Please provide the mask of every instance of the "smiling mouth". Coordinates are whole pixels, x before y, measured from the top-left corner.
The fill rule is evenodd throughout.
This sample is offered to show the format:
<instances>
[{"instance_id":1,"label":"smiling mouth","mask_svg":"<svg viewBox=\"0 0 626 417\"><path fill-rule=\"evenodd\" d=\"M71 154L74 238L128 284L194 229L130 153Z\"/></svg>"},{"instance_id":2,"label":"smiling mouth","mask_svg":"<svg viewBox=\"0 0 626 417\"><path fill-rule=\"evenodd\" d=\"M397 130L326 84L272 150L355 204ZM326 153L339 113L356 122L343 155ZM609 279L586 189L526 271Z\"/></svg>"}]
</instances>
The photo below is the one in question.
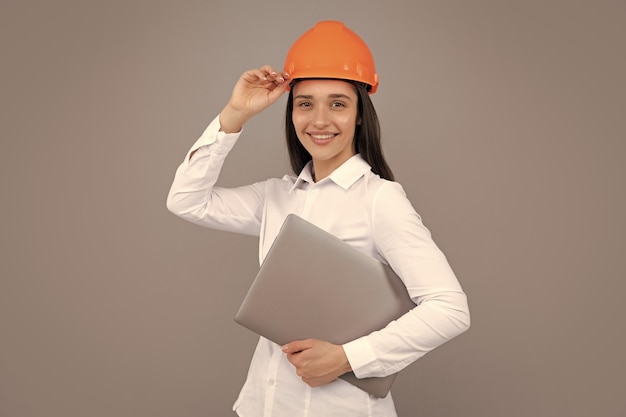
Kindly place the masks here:
<instances>
[{"instance_id":1,"label":"smiling mouth","mask_svg":"<svg viewBox=\"0 0 626 417\"><path fill-rule=\"evenodd\" d=\"M327 134L315 134L309 133L308 135L315 141L327 141L335 137L338 134L331 134L333 133Z\"/></svg>"}]
</instances>

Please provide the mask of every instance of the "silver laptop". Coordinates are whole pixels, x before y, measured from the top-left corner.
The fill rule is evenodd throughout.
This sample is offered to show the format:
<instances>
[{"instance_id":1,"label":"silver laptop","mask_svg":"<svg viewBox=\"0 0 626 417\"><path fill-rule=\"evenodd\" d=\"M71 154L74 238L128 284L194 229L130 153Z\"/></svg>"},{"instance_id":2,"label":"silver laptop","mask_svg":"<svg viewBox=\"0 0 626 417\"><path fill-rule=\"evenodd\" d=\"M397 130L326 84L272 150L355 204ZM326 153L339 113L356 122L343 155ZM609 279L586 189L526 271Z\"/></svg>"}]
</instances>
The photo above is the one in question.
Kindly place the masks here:
<instances>
[{"instance_id":1,"label":"silver laptop","mask_svg":"<svg viewBox=\"0 0 626 417\"><path fill-rule=\"evenodd\" d=\"M240 307L234 319L237 323L280 345L296 340L311 338L323 340L336 344L343 344L382 328L415 306L409 296L403 283L390 267L348 245L333 235L291 213L286 219ZM396 375L359 379L351 372L340 377L377 397L385 397L388 393Z\"/></svg>"}]
</instances>

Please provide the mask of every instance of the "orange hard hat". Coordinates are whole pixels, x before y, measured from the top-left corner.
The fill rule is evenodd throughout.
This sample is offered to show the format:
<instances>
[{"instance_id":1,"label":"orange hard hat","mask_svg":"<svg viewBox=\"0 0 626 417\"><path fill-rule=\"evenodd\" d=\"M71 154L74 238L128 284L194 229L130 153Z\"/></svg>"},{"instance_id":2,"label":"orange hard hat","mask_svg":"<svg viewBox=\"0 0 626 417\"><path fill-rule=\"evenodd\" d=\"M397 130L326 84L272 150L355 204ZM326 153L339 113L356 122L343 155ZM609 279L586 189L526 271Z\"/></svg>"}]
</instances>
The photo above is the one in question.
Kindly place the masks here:
<instances>
[{"instance_id":1,"label":"orange hard hat","mask_svg":"<svg viewBox=\"0 0 626 417\"><path fill-rule=\"evenodd\" d=\"M293 79L312 78L330 78L356 81L367 84L370 94L376 92L378 85L378 76L376 72L372 53L364 41L354 32L338 21L321 21L297 39L288 52L285 62L284 69Z\"/></svg>"}]
</instances>

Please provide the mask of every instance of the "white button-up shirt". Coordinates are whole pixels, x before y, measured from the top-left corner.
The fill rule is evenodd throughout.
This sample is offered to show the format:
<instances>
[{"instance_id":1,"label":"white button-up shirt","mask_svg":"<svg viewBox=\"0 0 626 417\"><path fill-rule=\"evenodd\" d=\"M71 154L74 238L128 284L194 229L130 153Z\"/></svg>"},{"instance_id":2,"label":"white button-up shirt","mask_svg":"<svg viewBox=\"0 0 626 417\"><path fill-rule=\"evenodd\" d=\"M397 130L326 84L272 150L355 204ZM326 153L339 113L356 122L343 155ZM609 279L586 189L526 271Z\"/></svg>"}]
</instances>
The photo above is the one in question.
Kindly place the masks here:
<instances>
[{"instance_id":1,"label":"white button-up shirt","mask_svg":"<svg viewBox=\"0 0 626 417\"><path fill-rule=\"evenodd\" d=\"M236 188L224 188L215 186L223 162L240 135L220 132L219 118L215 118L192 147L177 171L167 201L169 210L181 217L197 224L221 230L259 236L259 261L262 262L287 215L294 213L333 234L361 251L390 265L403 281L416 307L381 330L347 343L343 347L354 373L358 378L388 375L399 371L431 350L463 332L469 327L469 313L465 295L445 257L436 245L398 183L381 179L357 153L327 177L317 183L313 181L310 162L297 177L286 176ZM261 336L252 359L247 379L233 408L242 417L278 417L361 416L382 417L396 416L392 397L376 398L340 379L321 387L312 388L302 382L278 345Z\"/></svg>"}]
</instances>

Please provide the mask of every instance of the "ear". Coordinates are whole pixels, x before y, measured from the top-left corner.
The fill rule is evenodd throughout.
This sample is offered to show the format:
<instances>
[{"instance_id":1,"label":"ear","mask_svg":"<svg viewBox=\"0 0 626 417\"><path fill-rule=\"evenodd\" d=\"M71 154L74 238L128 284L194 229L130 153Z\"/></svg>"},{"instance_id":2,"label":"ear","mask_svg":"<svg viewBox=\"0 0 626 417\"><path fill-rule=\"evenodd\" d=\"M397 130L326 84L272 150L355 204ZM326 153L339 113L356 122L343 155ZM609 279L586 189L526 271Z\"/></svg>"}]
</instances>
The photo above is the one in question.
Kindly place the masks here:
<instances>
[{"instance_id":1,"label":"ear","mask_svg":"<svg viewBox=\"0 0 626 417\"><path fill-rule=\"evenodd\" d=\"M360 125L362 124L362 120L360 116L359 116L357 120L356 125Z\"/></svg>"}]
</instances>

